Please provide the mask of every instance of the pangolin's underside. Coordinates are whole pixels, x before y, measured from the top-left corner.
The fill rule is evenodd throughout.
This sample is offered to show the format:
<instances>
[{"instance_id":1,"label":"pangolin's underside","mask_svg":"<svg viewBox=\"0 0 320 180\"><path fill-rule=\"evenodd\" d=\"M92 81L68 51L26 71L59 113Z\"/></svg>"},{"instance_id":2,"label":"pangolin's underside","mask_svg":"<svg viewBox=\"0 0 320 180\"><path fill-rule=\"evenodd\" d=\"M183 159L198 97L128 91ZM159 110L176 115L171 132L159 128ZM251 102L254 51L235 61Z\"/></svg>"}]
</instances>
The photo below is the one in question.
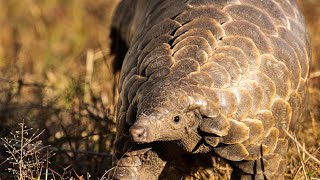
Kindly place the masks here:
<instances>
[{"instance_id":1,"label":"pangolin's underside","mask_svg":"<svg viewBox=\"0 0 320 180\"><path fill-rule=\"evenodd\" d=\"M288 142L285 131L293 131L304 110L304 106L310 58L310 50L303 18L294 0L122 0L114 16L113 27L125 42L128 48L121 71L120 82L120 95L117 111L117 134L114 165L118 165L114 174L114 179L157 179L168 161L179 159L179 155L209 153L214 156L219 156L227 160L234 168L234 178L274 179L283 178L287 162L286 157Z\"/></svg>"}]
</instances>

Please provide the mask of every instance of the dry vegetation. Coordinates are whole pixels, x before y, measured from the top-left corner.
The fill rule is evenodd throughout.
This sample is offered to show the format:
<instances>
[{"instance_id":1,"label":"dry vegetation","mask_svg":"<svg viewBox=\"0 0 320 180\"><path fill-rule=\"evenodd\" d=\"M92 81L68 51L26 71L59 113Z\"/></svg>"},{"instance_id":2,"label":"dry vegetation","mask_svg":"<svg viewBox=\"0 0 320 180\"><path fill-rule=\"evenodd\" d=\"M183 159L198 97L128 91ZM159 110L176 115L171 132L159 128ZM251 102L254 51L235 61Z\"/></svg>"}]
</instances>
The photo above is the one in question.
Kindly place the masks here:
<instances>
[{"instance_id":1,"label":"dry vegetation","mask_svg":"<svg viewBox=\"0 0 320 180\"><path fill-rule=\"evenodd\" d=\"M114 110L114 78L112 70L112 61L113 57L109 55L109 28L112 11L116 4L114 0L70 0L66 1L62 0L12 0L8 1L0 1L0 114L0 137L8 137L10 132L14 132L19 128L18 123L24 120L27 125L36 129L45 130L39 138L44 145L50 145L52 150L56 155L50 158L50 168L57 174L67 177L76 177L75 171L78 175L85 175L88 171L93 178L97 176L101 177L106 169L110 169L111 147L115 131L113 118ZM7 179L12 174L5 170L10 164L2 163L8 156L1 140L0 153L0 177Z\"/></svg>"},{"instance_id":2,"label":"dry vegetation","mask_svg":"<svg viewBox=\"0 0 320 180\"><path fill-rule=\"evenodd\" d=\"M59 179L73 177L77 179L88 179L89 172L92 180L103 176L107 170L111 168L112 144L115 132L114 116L116 93L116 79L112 69L113 57L109 50L110 40L109 35L111 16L117 0L46 0L11 0L9 1L0 1L0 138L13 137L9 132L21 132L20 122L24 121L29 128L38 129L43 133L38 134L33 130L29 130L25 137L30 138L38 137L30 145L38 145L30 153L38 158L40 167L35 167L33 178L45 179L46 177ZM309 108L310 112L306 113L306 119L298 124L298 131L295 136L300 145L294 143L290 151L290 163L287 175L288 179L320 178L320 165L317 161L320 157L319 149L320 145L320 14L320 0L300 0L309 27L313 45L313 60L309 92L310 96ZM5 147L6 140L0 142L0 179L10 179L19 172L12 173L6 169L14 167L20 170L17 164L9 163L10 152ZM17 136L18 141L11 141L8 147L17 148L21 150L21 142ZM229 172L228 168L217 166L219 173ZM52 157L42 155L43 150L52 152ZM49 167L47 171L45 167Z\"/></svg>"}]
</instances>

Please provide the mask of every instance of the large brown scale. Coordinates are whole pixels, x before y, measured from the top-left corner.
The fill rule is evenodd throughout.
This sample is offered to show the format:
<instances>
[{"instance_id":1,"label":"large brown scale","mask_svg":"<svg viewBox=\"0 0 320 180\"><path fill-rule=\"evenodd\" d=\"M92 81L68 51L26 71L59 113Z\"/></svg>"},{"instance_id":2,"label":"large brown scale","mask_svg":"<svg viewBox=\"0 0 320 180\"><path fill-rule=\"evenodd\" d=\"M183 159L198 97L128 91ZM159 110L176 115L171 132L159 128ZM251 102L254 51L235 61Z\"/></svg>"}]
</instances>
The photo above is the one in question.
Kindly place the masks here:
<instances>
[{"instance_id":1,"label":"large brown scale","mask_svg":"<svg viewBox=\"0 0 320 180\"><path fill-rule=\"evenodd\" d=\"M304 110L310 58L310 50L304 20L294 0L122 0L114 16L113 27L129 47L122 66L120 80L120 94L117 111L117 134L115 146L114 172L112 174L114 179L157 179L163 177L164 169L170 163L201 154L220 157L228 161L233 168L232 178L251 179L283 179L287 163L286 157L288 142L285 131L293 131Z\"/></svg>"}]
</instances>

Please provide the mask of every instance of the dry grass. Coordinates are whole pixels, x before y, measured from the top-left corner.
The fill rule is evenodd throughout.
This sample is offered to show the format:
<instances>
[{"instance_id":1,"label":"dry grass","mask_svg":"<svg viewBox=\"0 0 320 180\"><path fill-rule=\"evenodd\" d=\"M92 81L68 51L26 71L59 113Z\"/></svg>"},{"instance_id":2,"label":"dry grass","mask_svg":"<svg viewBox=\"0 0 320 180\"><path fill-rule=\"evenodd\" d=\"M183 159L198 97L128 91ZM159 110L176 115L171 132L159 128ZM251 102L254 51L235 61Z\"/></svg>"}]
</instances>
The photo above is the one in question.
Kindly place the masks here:
<instances>
[{"instance_id":1,"label":"dry grass","mask_svg":"<svg viewBox=\"0 0 320 180\"><path fill-rule=\"evenodd\" d=\"M309 113L308 111L304 121L300 122L298 126L298 130L295 135L289 135L293 141L295 145L290 148L291 152L288 178L291 179L311 179L320 178L320 130L320 78L319 74L320 70L320 1L316 0L298 0L299 3L303 12L305 15L306 23L308 27L311 39L313 60L311 66L311 72L309 85L309 101L308 105Z\"/></svg>"},{"instance_id":2,"label":"dry grass","mask_svg":"<svg viewBox=\"0 0 320 180\"><path fill-rule=\"evenodd\" d=\"M28 126L45 131L37 137L41 140L43 145L51 145L51 150L56 154L49 159L51 170L49 176L61 177L65 178L70 177L88 179L87 172L91 173L91 179L105 175L105 171L111 168L111 150L115 132L114 116L116 93L116 78L112 70L113 56L109 54L110 39L109 35L111 16L117 0L49 0L45 1L37 0L11 0L9 1L0 1L0 120L0 137L8 137L10 133L17 129L17 124L24 119ZM290 162L287 175L287 179L309 179L320 178L320 165L317 161L320 157L319 149L320 145L320 52L320 0L300 0L312 38L313 50L312 77L310 81L310 100L309 107L310 111L304 120L298 124L298 131L295 135L291 135L295 142L290 150ZM214 172L219 174L219 178L226 177L230 170L228 166L216 164ZM5 170L9 167L5 163L0 165L0 179L10 179L13 174ZM7 154L2 142L0 146L0 163L6 160L11 154ZM200 172L195 176L204 178L209 176Z\"/></svg>"},{"instance_id":3,"label":"dry grass","mask_svg":"<svg viewBox=\"0 0 320 180\"><path fill-rule=\"evenodd\" d=\"M6 152L10 155L5 161L0 164L1 165L6 163L12 165L8 170L15 178L19 180L36 179L40 179L43 174L49 174L47 173L43 173L48 171L48 166L49 162L48 161L52 154L48 151L48 147L42 145L42 143L39 139L39 137L44 131L38 132L40 131L30 132L34 129L30 128L27 128L24 123L19 123L19 129L13 133L12 132L10 137L0 138L4 142L4 146L7 150Z\"/></svg>"},{"instance_id":4,"label":"dry grass","mask_svg":"<svg viewBox=\"0 0 320 180\"><path fill-rule=\"evenodd\" d=\"M57 174L76 177L75 172L83 176L89 171L92 178L103 175L105 170L110 168L111 150L115 130L113 118L114 110L114 78L112 70L112 63L113 57L105 53L109 48L109 27L111 20L111 15L116 4L114 0L98 0L94 1L88 0L50 0L46 1L36 0L11 0L9 1L0 1L0 117L0 137L7 137L11 131L15 130L19 122L24 119L27 125L36 129L45 129L44 133L39 137L45 146L50 144L56 155L50 159L52 168ZM10 179L10 173L6 173L6 166L0 165L0 176L4 179ZM8 155L1 144L0 149L0 162L4 161Z\"/></svg>"}]
</instances>

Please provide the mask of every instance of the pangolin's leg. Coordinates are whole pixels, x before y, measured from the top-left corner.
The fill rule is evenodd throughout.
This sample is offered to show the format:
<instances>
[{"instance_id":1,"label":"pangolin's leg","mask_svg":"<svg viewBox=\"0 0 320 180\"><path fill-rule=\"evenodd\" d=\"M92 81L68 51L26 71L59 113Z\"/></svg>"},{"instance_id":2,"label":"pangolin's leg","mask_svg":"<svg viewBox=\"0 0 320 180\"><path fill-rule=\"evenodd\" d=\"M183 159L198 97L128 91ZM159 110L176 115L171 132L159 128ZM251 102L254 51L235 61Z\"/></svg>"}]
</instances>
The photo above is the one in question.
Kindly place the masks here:
<instances>
[{"instance_id":1,"label":"pangolin's leg","mask_svg":"<svg viewBox=\"0 0 320 180\"><path fill-rule=\"evenodd\" d=\"M112 179L117 179L122 180L129 179L142 180L147 179L154 180L158 179L162 171L166 164L166 162L160 158L156 152L152 149L152 145L141 145L132 143L130 139L123 137L125 138L120 138L116 141L116 145L117 151L113 161L114 166L112 171L110 175Z\"/></svg>"}]
</instances>

